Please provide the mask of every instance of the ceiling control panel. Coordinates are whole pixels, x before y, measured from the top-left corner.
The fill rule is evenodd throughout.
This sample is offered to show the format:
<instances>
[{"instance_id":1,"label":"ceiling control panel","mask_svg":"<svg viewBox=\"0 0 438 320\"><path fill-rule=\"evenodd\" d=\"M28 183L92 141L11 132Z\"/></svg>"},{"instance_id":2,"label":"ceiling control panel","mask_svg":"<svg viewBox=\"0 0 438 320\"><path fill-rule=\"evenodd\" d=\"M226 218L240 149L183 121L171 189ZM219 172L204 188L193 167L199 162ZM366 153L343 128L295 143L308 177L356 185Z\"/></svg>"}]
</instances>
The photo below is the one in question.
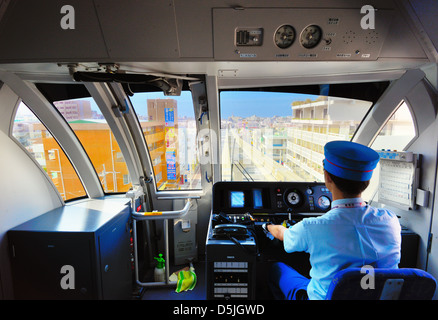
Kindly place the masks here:
<instances>
[{"instance_id":1,"label":"ceiling control panel","mask_svg":"<svg viewBox=\"0 0 438 320\"><path fill-rule=\"evenodd\" d=\"M242 8L238 10L231 8L213 8L214 58L220 60L251 60L258 61L262 60L271 61L349 61L353 60L374 61L378 59L391 22L393 13L391 9L377 9L368 14L373 15L373 25L362 22L368 18L361 12L361 8L337 9L299 8Z\"/></svg>"}]
</instances>

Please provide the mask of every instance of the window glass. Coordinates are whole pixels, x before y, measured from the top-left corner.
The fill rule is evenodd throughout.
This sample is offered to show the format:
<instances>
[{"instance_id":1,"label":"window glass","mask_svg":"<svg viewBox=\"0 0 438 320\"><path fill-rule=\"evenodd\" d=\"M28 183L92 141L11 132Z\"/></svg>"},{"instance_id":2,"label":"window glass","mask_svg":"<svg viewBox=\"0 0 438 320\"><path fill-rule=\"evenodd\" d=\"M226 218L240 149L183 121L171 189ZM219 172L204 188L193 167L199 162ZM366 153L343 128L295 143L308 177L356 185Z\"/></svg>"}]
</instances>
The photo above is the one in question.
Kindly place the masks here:
<instances>
[{"instance_id":1,"label":"window glass","mask_svg":"<svg viewBox=\"0 0 438 320\"><path fill-rule=\"evenodd\" d=\"M370 147L376 150L386 149L384 150L397 150L401 151L405 149L408 144L416 137L416 131L414 121L410 110L405 101L402 101L393 115L388 120ZM376 192L378 188L380 169L380 165L379 163L374 171L369 187L365 191L362 196L367 201L371 200L378 201L378 195Z\"/></svg>"},{"instance_id":2,"label":"window glass","mask_svg":"<svg viewBox=\"0 0 438 320\"><path fill-rule=\"evenodd\" d=\"M186 190L201 189L201 184L200 167L198 155L196 133L196 123L191 93L190 91L183 91L180 96L175 96L169 97L160 92L144 92L136 93L130 98L138 118L146 140L152 162L155 178L157 190Z\"/></svg>"},{"instance_id":3,"label":"window glass","mask_svg":"<svg viewBox=\"0 0 438 320\"><path fill-rule=\"evenodd\" d=\"M221 119L221 153L222 181L324 181L322 162L324 158L324 146L327 142L335 140L350 140L372 104L368 101L323 96L287 93L255 91L222 91L220 95Z\"/></svg>"},{"instance_id":4,"label":"window glass","mask_svg":"<svg viewBox=\"0 0 438 320\"><path fill-rule=\"evenodd\" d=\"M20 103L14 121L12 135L24 146L47 173L51 179L64 200L70 200L87 195L82 184L69 160L57 142L46 128L24 103Z\"/></svg>"},{"instance_id":5,"label":"window glass","mask_svg":"<svg viewBox=\"0 0 438 320\"><path fill-rule=\"evenodd\" d=\"M80 99L66 100L52 102L55 106L64 117L80 141L84 149L88 155L97 173L103 189L105 193L127 192L132 185L129 177L129 173L121 151L111 130L96 104L92 98L82 98Z\"/></svg>"},{"instance_id":6,"label":"window glass","mask_svg":"<svg viewBox=\"0 0 438 320\"><path fill-rule=\"evenodd\" d=\"M391 116L374 141L372 145L373 149L380 149L403 150L416 135L416 131L415 126L411 112L406 103L407 102L402 101L395 113Z\"/></svg>"}]
</instances>

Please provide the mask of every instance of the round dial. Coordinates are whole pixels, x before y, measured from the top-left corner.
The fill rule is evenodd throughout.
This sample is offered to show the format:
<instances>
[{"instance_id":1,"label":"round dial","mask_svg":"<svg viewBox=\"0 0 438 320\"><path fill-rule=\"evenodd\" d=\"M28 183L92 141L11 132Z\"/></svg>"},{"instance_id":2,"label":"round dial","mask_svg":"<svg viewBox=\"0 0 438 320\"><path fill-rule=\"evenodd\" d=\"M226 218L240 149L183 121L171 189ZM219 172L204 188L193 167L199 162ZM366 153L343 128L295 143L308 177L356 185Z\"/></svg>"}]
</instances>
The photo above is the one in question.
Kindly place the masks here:
<instances>
[{"instance_id":1,"label":"round dial","mask_svg":"<svg viewBox=\"0 0 438 320\"><path fill-rule=\"evenodd\" d=\"M323 195L318 198L318 206L322 209L328 209L330 207L331 203L330 199L326 196Z\"/></svg>"},{"instance_id":2,"label":"round dial","mask_svg":"<svg viewBox=\"0 0 438 320\"><path fill-rule=\"evenodd\" d=\"M322 36L322 31L320 27L316 25L308 25L301 33L300 38L300 42L303 47L309 49L313 48L317 46L321 40Z\"/></svg>"},{"instance_id":3,"label":"round dial","mask_svg":"<svg viewBox=\"0 0 438 320\"><path fill-rule=\"evenodd\" d=\"M293 43L295 39L295 30L292 26L288 25L281 25L276 31L274 35L274 41L277 47L282 48L280 49L285 49L291 46Z\"/></svg>"},{"instance_id":4,"label":"round dial","mask_svg":"<svg viewBox=\"0 0 438 320\"><path fill-rule=\"evenodd\" d=\"M299 205L300 204L302 199L300 194L295 190L291 190L293 191L286 192L285 197L286 204L291 207L295 207Z\"/></svg>"}]
</instances>

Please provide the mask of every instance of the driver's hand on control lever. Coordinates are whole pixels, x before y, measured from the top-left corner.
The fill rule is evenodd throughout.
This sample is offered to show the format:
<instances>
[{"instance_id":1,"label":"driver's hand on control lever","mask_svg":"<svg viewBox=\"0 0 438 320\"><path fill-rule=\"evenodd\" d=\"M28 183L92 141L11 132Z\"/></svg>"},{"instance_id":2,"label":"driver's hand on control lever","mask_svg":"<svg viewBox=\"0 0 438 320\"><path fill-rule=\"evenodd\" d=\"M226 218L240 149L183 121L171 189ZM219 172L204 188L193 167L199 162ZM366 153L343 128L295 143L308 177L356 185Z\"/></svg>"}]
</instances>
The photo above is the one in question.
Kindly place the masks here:
<instances>
[{"instance_id":1,"label":"driver's hand on control lever","mask_svg":"<svg viewBox=\"0 0 438 320\"><path fill-rule=\"evenodd\" d=\"M281 240L279 241L283 241L284 232L287 228L282 225L277 225L265 223L265 224L262 225L262 227L267 237L271 240L272 240L275 238Z\"/></svg>"}]
</instances>

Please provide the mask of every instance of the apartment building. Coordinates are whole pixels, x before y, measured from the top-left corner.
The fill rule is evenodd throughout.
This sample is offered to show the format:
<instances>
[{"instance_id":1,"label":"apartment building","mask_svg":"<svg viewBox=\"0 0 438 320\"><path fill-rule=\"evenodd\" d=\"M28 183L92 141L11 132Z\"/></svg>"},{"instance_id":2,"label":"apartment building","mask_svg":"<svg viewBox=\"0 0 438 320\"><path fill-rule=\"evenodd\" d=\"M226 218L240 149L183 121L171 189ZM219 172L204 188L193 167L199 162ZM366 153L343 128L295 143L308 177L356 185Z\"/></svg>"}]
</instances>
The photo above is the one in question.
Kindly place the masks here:
<instances>
[{"instance_id":1,"label":"apartment building","mask_svg":"<svg viewBox=\"0 0 438 320\"><path fill-rule=\"evenodd\" d=\"M327 142L335 140L350 140L365 114L371 106L371 102L355 100L330 97L320 97L314 101L303 101L292 103L292 126L287 128L287 148L286 165L305 180L310 181L314 180L319 181L323 181L323 171L322 162L324 158L324 146Z\"/></svg>"},{"instance_id":2,"label":"apartment building","mask_svg":"<svg viewBox=\"0 0 438 320\"><path fill-rule=\"evenodd\" d=\"M80 100L55 102L55 105L67 121L89 156L105 192L127 192L132 185L127 167L120 149L115 138L104 119L100 119L100 115L91 110L89 101ZM157 189L176 190L187 182L187 172L194 168L187 166L183 175L180 172L179 153L177 103L175 99L148 99L148 107L149 119L140 121L152 161ZM81 182L69 160L57 142L43 124L38 122L36 118L29 115L29 119L25 119L14 124L14 135L34 156L47 173L65 200L86 195ZM27 108L24 104L21 108Z\"/></svg>"}]
</instances>

